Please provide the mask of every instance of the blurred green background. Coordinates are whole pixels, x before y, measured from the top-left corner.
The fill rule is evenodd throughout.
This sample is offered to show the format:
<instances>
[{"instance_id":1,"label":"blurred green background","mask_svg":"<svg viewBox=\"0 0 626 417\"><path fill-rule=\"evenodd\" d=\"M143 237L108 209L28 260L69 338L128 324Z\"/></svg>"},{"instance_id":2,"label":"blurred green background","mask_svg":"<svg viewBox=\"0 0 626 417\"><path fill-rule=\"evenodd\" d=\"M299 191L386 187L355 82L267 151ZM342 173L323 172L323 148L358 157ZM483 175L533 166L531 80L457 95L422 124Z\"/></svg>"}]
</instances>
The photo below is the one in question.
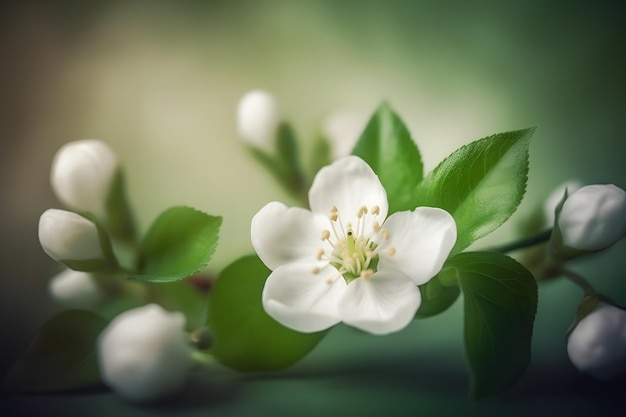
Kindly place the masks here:
<instances>
[{"instance_id":1,"label":"blurred green background","mask_svg":"<svg viewBox=\"0 0 626 417\"><path fill-rule=\"evenodd\" d=\"M124 163L127 172L130 196L143 230L159 212L174 204L187 204L224 217L220 246L210 269L216 272L240 255L250 253L249 222L254 213L270 199L291 202L240 146L235 127L235 108L240 97L250 89L263 88L274 92L287 119L292 121L306 150L326 115L341 108L370 114L385 98L406 121L423 154L427 171L460 145L493 133L536 125L540 126L532 142L528 196L512 220L486 242L514 240L519 226L555 186L569 179L626 187L624 101L626 94L626 30L623 3L603 1L503 1L481 2L445 1L130 1L86 2L4 1L0 7L0 250L3 271L0 286L1 375L22 351L38 327L57 310L47 295L47 283L59 267L43 253L37 240L37 219L45 209L59 206L50 189L48 176L53 154L66 141L95 137L109 142ZM150 414L197 415L408 415L577 415L599 410L609 413L623 411L624 384L595 382L577 373L566 358L564 336L582 292L565 281L556 281L541 287L531 367L518 386L503 397L471 406L466 399L467 379L462 346L462 302L435 318L414 323L402 333L380 339L338 326L307 359L287 374L224 384L199 380L180 401L149 408L131 407L108 393L5 398L3 406L14 415ZM617 301L626 304L626 244L621 242L599 256L575 263L574 268Z\"/></svg>"}]
</instances>

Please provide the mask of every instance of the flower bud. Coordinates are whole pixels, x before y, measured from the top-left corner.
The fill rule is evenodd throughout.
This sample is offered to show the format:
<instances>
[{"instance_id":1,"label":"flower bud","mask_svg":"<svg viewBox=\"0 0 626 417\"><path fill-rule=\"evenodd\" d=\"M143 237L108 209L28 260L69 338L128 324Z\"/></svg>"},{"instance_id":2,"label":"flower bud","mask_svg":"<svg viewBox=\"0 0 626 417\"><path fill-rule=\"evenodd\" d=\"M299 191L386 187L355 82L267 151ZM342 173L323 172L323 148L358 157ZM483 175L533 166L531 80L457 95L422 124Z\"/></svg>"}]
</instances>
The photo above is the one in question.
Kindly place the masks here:
<instances>
[{"instance_id":1,"label":"flower bud","mask_svg":"<svg viewBox=\"0 0 626 417\"><path fill-rule=\"evenodd\" d=\"M562 241L564 246L580 250L586 250L590 251L603 249L614 243L626 234L626 192L615 185L603 185L597 184L582 187L570 195L566 200L558 217L558 224L562 237Z\"/></svg>"},{"instance_id":2,"label":"flower bud","mask_svg":"<svg viewBox=\"0 0 626 417\"><path fill-rule=\"evenodd\" d=\"M274 140L280 121L278 105L275 99L270 93L260 90L254 90L245 94L239 103L237 113L237 122L239 135L245 141L254 146L271 153L274 148Z\"/></svg>"},{"instance_id":3,"label":"flower bud","mask_svg":"<svg viewBox=\"0 0 626 417\"><path fill-rule=\"evenodd\" d=\"M569 180L556 187L550 194L546 200L544 206L544 217L546 226L550 227L554 226L555 214L555 210L562 200L566 190L569 196L584 185L577 180Z\"/></svg>"},{"instance_id":4,"label":"flower bud","mask_svg":"<svg viewBox=\"0 0 626 417\"><path fill-rule=\"evenodd\" d=\"M96 306L104 299L105 295L96 281L92 274L68 269L53 277L49 284L49 291L53 299L62 306L69 308L73 308L90 309Z\"/></svg>"},{"instance_id":5,"label":"flower bud","mask_svg":"<svg viewBox=\"0 0 626 417\"><path fill-rule=\"evenodd\" d=\"M626 311L615 306L600 302L596 308L579 322L569 336L567 348L570 359L577 369L598 379L611 379L617 377L626 372Z\"/></svg>"},{"instance_id":6,"label":"flower bud","mask_svg":"<svg viewBox=\"0 0 626 417\"><path fill-rule=\"evenodd\" d=\"M90 212L101 219L106 215L106 203L118 166L118 162L116 156L109 146L102 141L90 139L71 142L64 145L57 151L52 164L51 175L51 185L59 200L66 205L76 211Z\"/></svg>"},{"instance_id":7,"label":"flower bud","mask_svg":"<svg viewBox=\"0 0 626 417\"><path fill-rule=\"evenodd\" d=\"M185 319L182 313L171 313L156 304L151 304L119 314L107 327L98 338L98 355L101 374L104 382L117 393L130 400L137 401L148 401L174 392L184 384L188 371L192 364L191 349L183 330Z\"/></svg>"},{"instance_id":8,"label":"flower bud","mask_svg":"<svg viewBox=\"0 0 626 417\"><path fill-rule=\"evenodd\" d=\"M324 136L330 140L333 160L350 155L366 125L367 121L367 115L356 111L341 110L332 113L325 118L322 124L322 129Z\"/></svg>"},{"instance_id":9,"label":"flower bud","mask_svg":"<svg viewBox=\"0 0 626 417\"><path fill-rule=\"evenodd\" d=\"M48 209L40 216L38 233L40 242L44 250L49 256L58 261L90 261L103 260L105 256L102 249L98 230L94 223L81 215L67 211L55 209Z\"/></svg>"}]
</instances>

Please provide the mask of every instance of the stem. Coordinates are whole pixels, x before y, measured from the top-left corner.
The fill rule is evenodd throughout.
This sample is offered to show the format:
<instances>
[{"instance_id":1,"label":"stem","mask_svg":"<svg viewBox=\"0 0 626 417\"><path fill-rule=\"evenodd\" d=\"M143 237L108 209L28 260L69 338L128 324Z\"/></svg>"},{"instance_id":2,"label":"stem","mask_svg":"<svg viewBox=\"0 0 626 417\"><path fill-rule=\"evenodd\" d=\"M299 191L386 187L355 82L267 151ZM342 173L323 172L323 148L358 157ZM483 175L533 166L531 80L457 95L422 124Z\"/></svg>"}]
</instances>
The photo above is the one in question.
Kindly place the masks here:
<instances>
[{"instance_id":1,"label":"stem","mask_svg":"<svg viewBox=\"0 0 626 417\"><path fill-rule=\"evenodd\" d=\"M532 236L507 244L496 247L488 250L491 251L501 253L505 253L524 248L537 245L546 242L550 239L553 229L551 228L540 232Z\"/></svg>"},{"instance_id":2,"label":"stem","mask_svg":"<svg viewBox=\"0 0 626 417\"><path fill-rule=\"evenodd\" d=\"M562 274L571 281L582 288L585 294L589 296L593 295L597 293L588 281L580 275L571 270L562 267L561 272Z\"/></svg>"},{"instance_id":3,"label":"stem","mask_svg":"<svg viewBox=\"0 0 626 417\"><path fill-rule=\"evenodd\" d=\"M199 350L195 350L191 353L191 357L194 362L200 365L207 366L213 365L213 364L217 363L216 359L211 355L205 352L197 351Z\"/></svg>"}]
</instances>

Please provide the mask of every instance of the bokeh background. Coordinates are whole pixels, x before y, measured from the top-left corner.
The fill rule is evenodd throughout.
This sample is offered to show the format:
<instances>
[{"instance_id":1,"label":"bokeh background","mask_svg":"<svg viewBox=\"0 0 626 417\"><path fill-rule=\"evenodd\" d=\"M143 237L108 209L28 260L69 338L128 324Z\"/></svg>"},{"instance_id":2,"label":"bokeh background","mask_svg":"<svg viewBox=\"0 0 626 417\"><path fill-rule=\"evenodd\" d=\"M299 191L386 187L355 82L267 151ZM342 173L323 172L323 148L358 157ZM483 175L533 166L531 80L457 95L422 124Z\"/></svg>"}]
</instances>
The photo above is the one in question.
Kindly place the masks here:
<instances>
[{"instance_id":1,"label":"bokeh background","mask_svg":"<svg viewBox=\"0 0 626 417\"><path fill-rule=\"evenodd\" d=\"M509 223L491 237L491 242L513 240L521 224L556 185L573 178L585 183L613 183L626 188L624 101L626 94L626 30L623 3L606 1L371 1L90 1L4 1L0 7L0 286L0 374L4 374L41 324L57 310L47 295L47 283L59 267L42 252L36 234L39 215L48 207L60 207L49 186L49 167L55 151L68 140L99 138L111 144L125 165L131 199L143 230L161 210L180 203L225 216L220 246L210 270L217 271L239 256L250 252L249 223L253 214L270 199L292 202L243 149L236 135L235 110L239 98L249 89L264 88L275 93L285 117L293 123L306 150L326 115L342 108L369 115L382 100L388 100L407 123L422 152L427 171L460 145L496 132L539 125L531 147L530 176L526 200ZM380 339L339 326L295 370L280 377L252 379L230 385L191 389L183 401L154 408L133 407L106 393L5 398L3 406L14 415L150 414L201 415L459 415L557 415L623 411L624 384L595 382L577 373L567 360L564 337L582 293L568 282L556 281L542 286L530 368L518 386L503 397L473 405L466 400L467 376L462 343L462 301L438 317L414 323L405 332ZM576 262L573 267L616 301L626 304L626 243L620 242L600 256Z\"/></svg>"}]
</instances>

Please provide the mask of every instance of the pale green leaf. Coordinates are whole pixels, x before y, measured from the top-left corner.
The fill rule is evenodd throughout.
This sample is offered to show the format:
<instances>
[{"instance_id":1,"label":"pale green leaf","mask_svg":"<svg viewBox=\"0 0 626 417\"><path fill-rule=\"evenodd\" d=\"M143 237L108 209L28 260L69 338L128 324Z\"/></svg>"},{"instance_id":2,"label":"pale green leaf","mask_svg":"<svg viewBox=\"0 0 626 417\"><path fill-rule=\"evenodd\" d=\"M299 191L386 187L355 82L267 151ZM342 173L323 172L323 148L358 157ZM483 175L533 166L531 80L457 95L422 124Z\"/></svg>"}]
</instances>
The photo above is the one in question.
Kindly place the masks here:
<instances>
[{"instance_id":1,"label":"pale green leaf","mask_svg":"<svg viewBox=\"0 0 626 417\"><path fill-rule=\"evenodd\" d=\"M217 246L219 229L222 221L222 217L209 215L189 207L177 206L164 211L153 223L141 245L141 255L138 274L131 277L133 279L154 282L169 282L183 279L204 269L212 258Z\"/></svg>"}]
</instances>

